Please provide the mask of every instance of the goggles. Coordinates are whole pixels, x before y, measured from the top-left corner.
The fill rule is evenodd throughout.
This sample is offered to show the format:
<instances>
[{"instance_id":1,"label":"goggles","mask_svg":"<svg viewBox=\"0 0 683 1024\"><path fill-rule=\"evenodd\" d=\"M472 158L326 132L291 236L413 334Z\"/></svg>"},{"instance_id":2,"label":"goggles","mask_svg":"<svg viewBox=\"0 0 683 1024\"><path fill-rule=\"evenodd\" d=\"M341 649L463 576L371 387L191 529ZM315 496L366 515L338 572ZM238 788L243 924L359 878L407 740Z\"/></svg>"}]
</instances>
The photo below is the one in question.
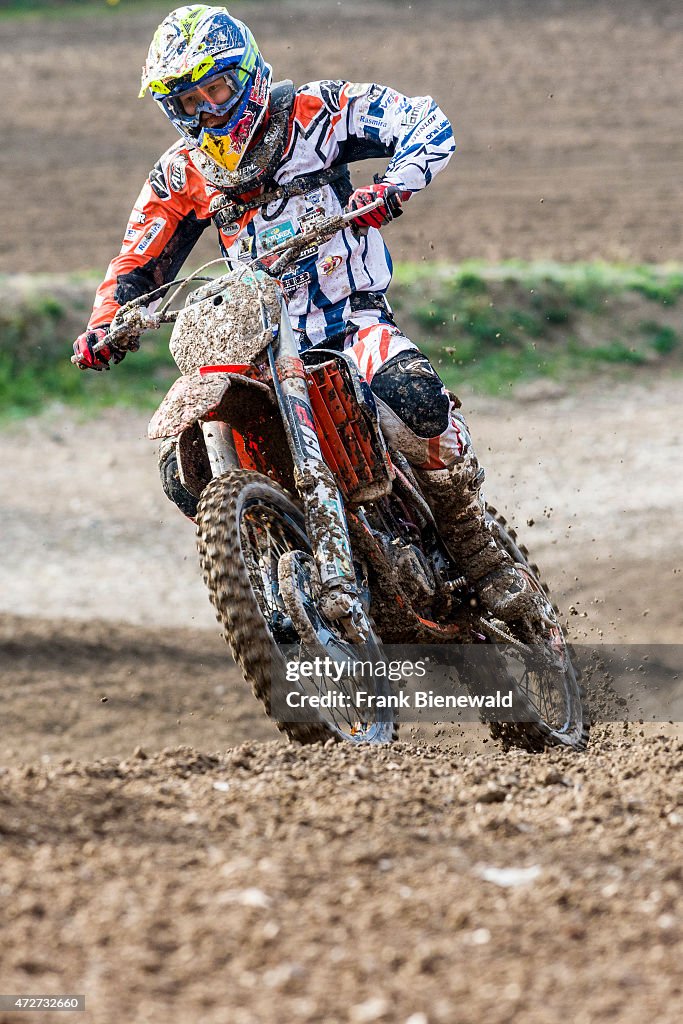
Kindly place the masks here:
<instances>
[{"instance_id":1,"label":"goggles","mask_svg":"<svg viewBox=\"0 0 683 1024\"><path fill-rule=\"evenodd\" d=\"M239 68L234 71L222 71L206 79L199 85L189 81L182 87L175 86L172 94L156 96L171 117L181 122L189 128L199 129L202 112L221 117L227 114L240 102L245 86L239 79L238 74Z\"/></svg>"}]
</instances>

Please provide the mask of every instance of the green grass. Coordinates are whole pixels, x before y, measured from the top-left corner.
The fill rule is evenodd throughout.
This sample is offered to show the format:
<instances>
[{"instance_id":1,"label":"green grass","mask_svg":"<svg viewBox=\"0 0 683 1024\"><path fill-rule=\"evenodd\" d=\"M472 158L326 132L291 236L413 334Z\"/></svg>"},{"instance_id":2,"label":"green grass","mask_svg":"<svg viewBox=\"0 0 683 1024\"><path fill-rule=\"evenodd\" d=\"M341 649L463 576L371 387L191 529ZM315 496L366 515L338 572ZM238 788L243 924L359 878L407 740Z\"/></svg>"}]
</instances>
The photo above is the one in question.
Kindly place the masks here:
<instances>
[{"instance_id":1,"label":"green grass","mask_svg":"<svg viewBox=\"0 0 683 1024\"><path fill-rule=\"evenodd\" d=\"M512 263L494 265L469 263L458 266L415 264L398 266L390 296L400 327L431 357L449 387L457 391L464 383L482 392L505 395L518 384L540 378L572 383L601 376L606 380L651 371L680 372L683 352L680 324L683 273L680 267L625 267L603 264ZM168 330L147 336L140 352L131 354L109 373L78 372L70 363L71 341L84 328L96 283L93 276L35 277L0 278L0 419L37 412L51 401L69 402L92 410L114 404L153 410L177 373L167 348Z\"/></svg>"},{"instance_id":2,"label":"green grass","mask_svg":"<svg viewBox=\"0 0 683 1024\"><path fill-rule=\"evenodd\" d=\"M7 352L0 352L0 421L40 412L49 402L58 401L76 405L92 410L114 405L151 410L158 405L178 373L167 347L168 331L165 339L159 338L159 334L137 353L129 353L122 362L110 370L101 372L81 371L70 363L71 348L66 344L61 358L49 361L19 364Z\"/></svg>"},{"instance_id":3,"label":"green grass","mask_svg":"<svg viewBox=\"0 0 683 1024\"><path fill-rule=\"evenodd\" d=\"M108 373L81 372L71 364L72 341L82 330L88 318L95 286L94 278L85 276L27 279L23 274L20 278L0 277L0 420L41 411L50 401L70 402L90 409L115 404L153 409L178 373L168 350L169 328L150 336L140 353L130 354Z\"/></svg>"},{"instance_id":4,"label":"green grass","mask_svg":"<svg viewBox=\"0 0 683 1024\"><path fill-rule=\"evenodd\" d=\"M398 265L390 297L402 327L434 360L447 383L456 388L464 380L476 389L492 393L505 393L510 385L541 377L578 381L598 374L611 375L662 364L672 368L681 351L678 331L665 319L673 317L683 289L681 267L622 266L602 263L576 264L508 262L493 266L472 262L457 267L420 265Z\"/></svg>"},{"instance_id":5,"label":"green grass","mask_svg":"<svg viewBox=\"0 0 683 1024\"><path fill-rule=\"evenodd\" d=\"M683 273L673 273L665 281L648 279L640 280L633 284L634 290L641 292L645 297L666 306L675 305L683 292Z\"/></svg>"},{"instance_id":6,"label":"green grass","mask_svg":"<svg viewBox=\"0 0 683 1024\"><path fill-rule=\"evenodd\" d=\"M660 355L668 355L674 352L681 342L676 332L673 328L667 326L663 326L655 322L648 321L643 323L641 327L652 349Z\"/></svg>"}]
</instances>

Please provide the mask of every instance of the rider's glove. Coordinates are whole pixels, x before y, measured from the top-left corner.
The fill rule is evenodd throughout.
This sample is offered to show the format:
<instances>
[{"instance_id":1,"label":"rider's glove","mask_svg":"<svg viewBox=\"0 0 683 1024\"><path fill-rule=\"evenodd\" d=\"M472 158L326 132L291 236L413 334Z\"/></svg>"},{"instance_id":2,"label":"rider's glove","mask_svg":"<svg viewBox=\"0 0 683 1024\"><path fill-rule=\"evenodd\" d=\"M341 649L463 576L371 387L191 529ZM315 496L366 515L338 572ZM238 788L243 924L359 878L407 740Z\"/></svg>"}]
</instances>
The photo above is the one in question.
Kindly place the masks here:
<instances>
[{"instance_id":1,"label":"rider's glove","mask_svg":"<svg viewBox=\"0 0 683 1024\"><path fill-rule=\"evenodd\" d=\"M74 353L77 358L77 365L82 369L92 369L98 372L109 368L110 361L116 364L122 361L127 351L111 343L94 352L95 345L107 337L108 325L88 330L79 336L73 345Z\"/></svg>"},{"instance_id":2,"label":"rider's glove","mask_svg":"<svg viewBox=\"0 0 683 1024\"><path fill-rule=\"evenodd\" d=\"M402 214L402 203L410 197L410 193L402 190L395 185L383 183L377 183L370 186L355 190L349 200L347 208L350 212L368 205L381 198L384 203L373 210L354 219L351 223L355 230L373 228L380 228Z\"/></svg>"}]
</instances>

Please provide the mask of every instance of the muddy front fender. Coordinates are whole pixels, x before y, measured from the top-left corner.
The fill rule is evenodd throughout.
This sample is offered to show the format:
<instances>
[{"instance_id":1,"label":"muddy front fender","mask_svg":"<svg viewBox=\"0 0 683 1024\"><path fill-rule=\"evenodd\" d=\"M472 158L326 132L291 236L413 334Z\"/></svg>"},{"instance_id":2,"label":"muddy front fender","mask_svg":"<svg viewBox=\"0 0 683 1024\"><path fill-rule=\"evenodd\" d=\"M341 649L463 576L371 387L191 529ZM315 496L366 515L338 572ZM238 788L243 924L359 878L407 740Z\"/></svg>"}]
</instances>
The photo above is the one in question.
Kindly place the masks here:
<instances>
[{"instance_id":1,"label":"muddy front fender","mask_svg":"<svg viewBox=\"0 0 683 1024\"><path fill-rule=\"evenodd\" d=\"M200 423L207 420L227 423L240 435L251 453L248 458L244 450L240 456L242 464L271 476L287 490L294 491L292 460L277 403L270 387L266 384L238 373L218 371L204 372L196 371L179 378L173 385L150 422L147 433L150 439L172 438L176 440L181 481L197 497L211 477L207 454Z\"/></svg>"},{"instance_id":2,"label":"muddy front fender","mask_svg":"<svg viewBox=\"0 0 683 1024\"><path fill-rule=\"evenodd\" d=\"M270 389L264 384L246 378L242 375L226 372L203 373L198 370L192 373L181 376L174 383L149 423L148 438L155 439L176 436L199 421L218 418L223 410L229 405L229 392L243 393L245 388L270 395Z\"/></svg>"}]
</instances>

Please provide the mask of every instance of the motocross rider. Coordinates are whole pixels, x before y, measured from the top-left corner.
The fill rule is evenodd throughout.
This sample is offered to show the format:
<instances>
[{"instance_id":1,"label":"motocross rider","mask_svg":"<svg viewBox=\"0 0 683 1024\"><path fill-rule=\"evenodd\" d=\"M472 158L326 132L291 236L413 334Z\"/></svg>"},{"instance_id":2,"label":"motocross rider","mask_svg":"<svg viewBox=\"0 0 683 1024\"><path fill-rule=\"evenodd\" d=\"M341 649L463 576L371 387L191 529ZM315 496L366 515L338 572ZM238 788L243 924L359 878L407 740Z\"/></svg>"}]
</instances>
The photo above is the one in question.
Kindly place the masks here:
<instances>
[{"instance_id":1,"label":"motocross rider","mask_svg":"<svg viewBox=\"0 0 683 1024\"><path fill-rule=\"evenodd\" d=\"M435 515L441 535L486 607L498 618L509 621L527 612L530 600L527 582L497 545L485 519L480 489L484 474L477 461L467 427L431 363L397 326L385 296L393 269L380 229L403 211L401 207L447 165L455 148L450 122L430 96L407 97L386 86L322 80L294 89L290 81L272 82L272 69L264 60L248 27L219 6L191 5L170 12L156 31L143 69L140 96L148 91L181 137L155 164L132 210L120 253L113 259L97 292L87 329L73 344L80 368L102 370L124 358L126 350L111 344L94 353L120 305L174 279L201 234L214 221L222 253L232 261L249 260L328 216L383 200L382 206L355 219L354 225L302 257L283 279L289 314L302 350L315 345L338 348L350 354L377 397L384 437L409 460ZM197 501L179 481L173 438L161 446L160 469L165 492L186 515L194 516ZM389 159L383 176L354 191L347 165L377 156Z\"/></svg>"}]
</instances>

